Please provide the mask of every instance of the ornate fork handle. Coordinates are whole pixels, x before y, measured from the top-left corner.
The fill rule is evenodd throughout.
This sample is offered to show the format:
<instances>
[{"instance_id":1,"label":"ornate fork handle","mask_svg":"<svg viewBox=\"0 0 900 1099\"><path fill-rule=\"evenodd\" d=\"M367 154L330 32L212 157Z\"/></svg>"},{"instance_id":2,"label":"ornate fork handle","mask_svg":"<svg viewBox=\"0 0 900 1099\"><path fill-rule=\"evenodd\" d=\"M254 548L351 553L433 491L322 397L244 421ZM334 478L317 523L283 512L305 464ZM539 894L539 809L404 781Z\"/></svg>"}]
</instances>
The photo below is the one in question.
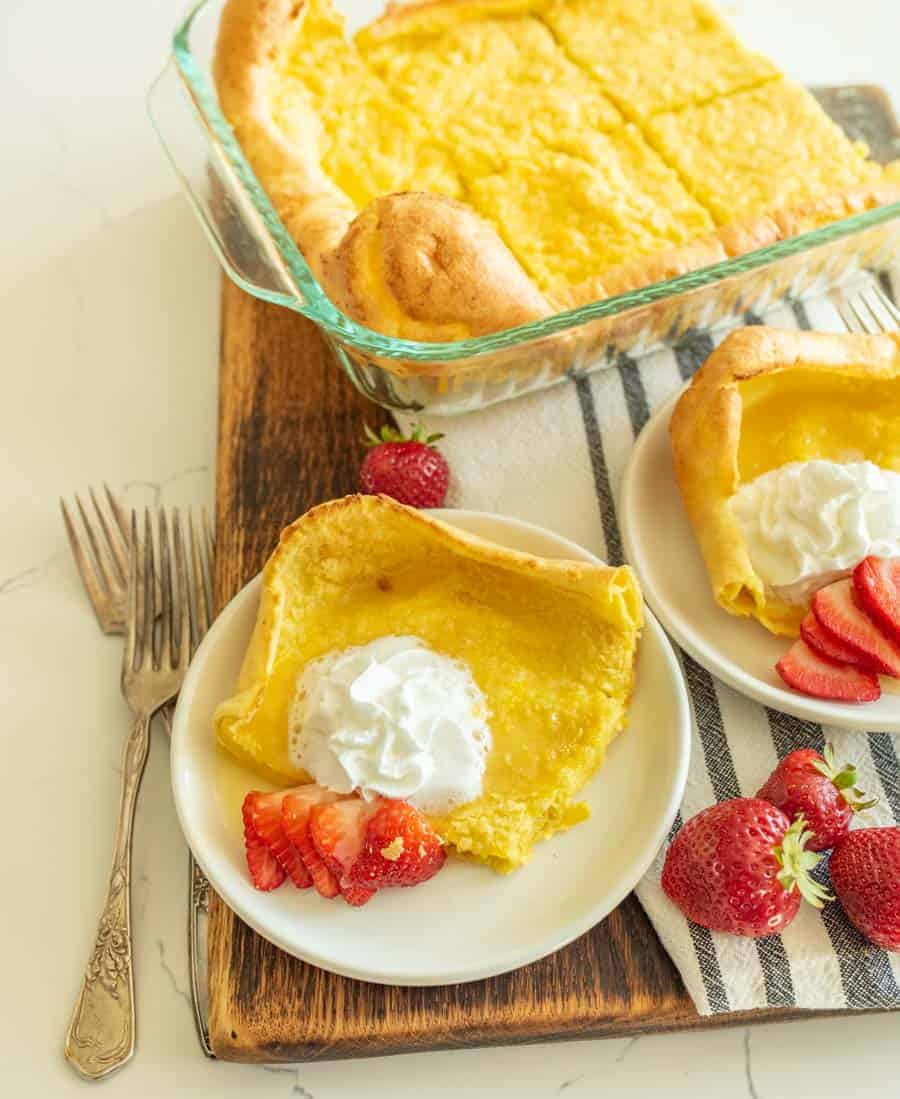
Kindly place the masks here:
<instances>
[{"instance_id":1,"label":"ornate fork handle","mask_svg":"<svg viewBox=\"0 0 900 1099\"><path fill-rule=\"evenodd\" d=\"M188 852L190 892L188 907L188 954L191 988L191 1000L198 1039L205 1055L214 1060L215 1055L211 1047L208 1028L205 982L205 973L201 974L201 969L205 969L206 947L206 923L208 919L208 906L209 882L190 851Z\"/></svg>"},{"instance_id":2,"label":"ornate fork handle","mask_svg":"<svg viewBox=\"0 0 900 1099\"><path fill-rule=\"evenodd\" d=\"M146 714L136 718L124 748L122 788L107 899L99 923L96 939L67 1035L65 1049L66 1057L84 1077L98 1079L124 1065L133 1055L135 1043L135 1017L130 895L131 891L131 856L134 813L141 779L148 758L150 715Z\"/></svg>"},{"instance_id":3,"label":"ornate fork handle","mask_svg":"<svg viewBox=\"0 0 900 1099\"><path fill-rule=\"evenodd\" d=\"M206 925L208 918L209 881L194 859L192 852L188 848L188 900L187 909L188 951L191 1003L198 1040L205 1055L214 1060L215 1055L211 1047L207 1020L208 1012L206 985ZM168 736L171 741L173 705L168 703L160 712Z\"/></svg>"}]
</instances>

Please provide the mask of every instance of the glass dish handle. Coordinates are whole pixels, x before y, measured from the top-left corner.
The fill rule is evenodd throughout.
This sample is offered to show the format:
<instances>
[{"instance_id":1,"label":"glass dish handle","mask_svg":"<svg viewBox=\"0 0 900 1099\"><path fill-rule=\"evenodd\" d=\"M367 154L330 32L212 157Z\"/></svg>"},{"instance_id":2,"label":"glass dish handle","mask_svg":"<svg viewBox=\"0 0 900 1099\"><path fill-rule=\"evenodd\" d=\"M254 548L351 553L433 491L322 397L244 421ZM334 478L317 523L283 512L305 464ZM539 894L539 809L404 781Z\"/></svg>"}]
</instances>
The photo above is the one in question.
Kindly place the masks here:
<instances>
[{"instance_id":1,"label":"glass dish handle","mask_svg":"<svg viewBox=\"0 0 900 1099\"><path fill-rule=\"evenodd\" d=\"M188 198L195 209L225 271L236 283L255 296L297 309L303 308L304 297L272 237L272 229L249 197L247 180L239 179L240 170L227 154L218 135L212 133L196 106L175 62L171 60L149 91L147 105L151 121Z\"/></svg>"}]
</instances>

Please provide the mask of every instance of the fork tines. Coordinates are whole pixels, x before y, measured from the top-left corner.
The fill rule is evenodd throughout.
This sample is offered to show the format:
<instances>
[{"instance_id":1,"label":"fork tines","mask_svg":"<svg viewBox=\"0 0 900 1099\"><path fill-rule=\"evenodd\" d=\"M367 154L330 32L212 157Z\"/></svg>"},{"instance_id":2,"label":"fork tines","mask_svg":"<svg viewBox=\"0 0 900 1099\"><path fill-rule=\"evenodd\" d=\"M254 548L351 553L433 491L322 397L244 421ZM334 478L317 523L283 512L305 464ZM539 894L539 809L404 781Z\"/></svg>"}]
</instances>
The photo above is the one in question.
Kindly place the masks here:
<instances>
[{"instance_id":1,"label":"fork tines","mask_svg":"<svg viewBox=\"0 0 900 1099\"><path fill-rule=\"evenodd\" d=\"M214 541L209 516L206 508L202 508L201 517L201 530L199 534L196 529L192 511L188 512L188 529L189 535L193 594L192 603L194 623L194 643L198 645L209 628L212 617L212 563L214 559Z\"/></svg>"},{"instance_id":2,"label":"fork tines","mask_svg":"<svg viewBox=\"0 0 900 1099\"><path fill-rule=\"evenodd\" d=\"M835 304L842 321L850 332L874 334L900 330L900 310L882 289L874 284L851 296L836 298Z\"/></svg>"},{"instance_id":3,"label":"fork tines","mask_svg":"<svg viewBox=\"0 0 900 1099\"><path fill-rule=\"evenodd\" d=\"M79 495L74 496L75 508L70 508L61 497L60 505L74 558L102 629L107 633L121 632L123 628L129 564L129 523L126 513L105 482L101 500L92 486L89 490L90 507L86 507Z\"/></svg>"},{"instance_id":4,"label":"fork tines","mask_svg":"<svg viewBox=\"0 0 900 1099\"><path fill-rule=\"evenodd\" d=\"M165 509L158 509L156 547L154 543L153 518L150 509L144 508L143 537L139 537L137 512L131 512L130 557L128 588L129 596L123 669L124 674L145 667L160 669L186 667L192 651L191 600L187 574L185 549L178 510L173 508L171 537ZM159 628L154 628L158 618Z\"/></svg>"},{"instance_id":5,"label":"fork tines","mask_svg":"<svg viewBox=\"0 0 900 1099\"><path fill-rule=\"evenodd\" d=\"M130 606L139 623L132 658L141 656L138 648L148 644L151 662L180 663L182 648L190 656L210 626L213 614L212 563L214 559L214 538L209 513L203 508L198 522L188 508L185 534L178 508L145 509L142 524L132 511L132 520L105 482L101 492L89 487L86 502L77 493L70 504L61 498L60 505L73 555L102 630L107 633L124 633ZM135 539L137 572L131 585L132 599L129 603L130 569L130 543Z\"/></svg>"}]
</instances>

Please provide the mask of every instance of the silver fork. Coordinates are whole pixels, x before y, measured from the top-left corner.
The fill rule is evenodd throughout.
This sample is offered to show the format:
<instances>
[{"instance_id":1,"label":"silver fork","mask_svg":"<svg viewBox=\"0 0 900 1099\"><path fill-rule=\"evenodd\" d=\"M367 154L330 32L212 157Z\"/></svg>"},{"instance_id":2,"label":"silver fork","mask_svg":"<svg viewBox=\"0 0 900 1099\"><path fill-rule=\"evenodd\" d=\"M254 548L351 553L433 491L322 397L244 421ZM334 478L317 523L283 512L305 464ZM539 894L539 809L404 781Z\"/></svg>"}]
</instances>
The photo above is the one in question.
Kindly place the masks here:
<instances>
[{"instance_id":1,"label":"silver fork","mask_svg":"<svg viewBox=\"0 0 900 1099\"><path fill-rule=\"evenodd\" d=\"M60 498L60 505L72 552L99 623L104 634L124 633L127 598L129 524L125 511L105 482L103 491L112 519L108 518L93 487L88 489L95 519L92 521L80 497L76 494L74 498L74 507L71 511L64 500ZM79 537L78 528L72 514L73 510L79 514L86 538Z\"/></svg>"},{"instance_id":2,"label":"silver fork","mask_svg":"<svg viewBox=\"0 0 900 1099\"><path fill-rule=\"evenodd\" d=\"M177 511L174 518L171 544L165 512L159 512L159 631L155 630L157 601L154 590L157 577L150 512L145 510L144 541L138 539L136 514L132 511L129 556L129 596L121 679L123 693L135 717L123 753L123 779L107 898L67 1036L65 1050L67 1058L82 1075L97 1080L125 1064L133 1056L135 1041L134 989L130 906L132 829L138 791L148 755L151 717L177 694L187 669L192 649L190 603L184 545Z\"/></svg>"},{"instance_id":3,"label":"silver fork","mask_svg":"<svg viewBox=\"0 0 900 1099\"><path fill-rule=\"evenodd\" d=\"M216 1057L210 1045L208 1022L207 988L200 971L207 959L207 944L201 930L205 931L208 911L209 882L188 848L189 897L188 902L188 954L191 1001L198 1040L205 1055L211 1058ZM204 507L202 514L202 530L200 536L196 534L192 514L188 516L193 582L192 618L194 626L194 646L198 645L207 632L212 620L213 569L215 557L215 545L208 514ZM169 714L164 711L168 729L171 733Z\"/></svg>"},{"instance_id":4,"label":"silver fork","mask_svg":"<svg viewBox=\"0 0 900 1099\"><path fill-rule=\"evenodd\" d=\"M74 559L102 630L109 634L124 633L127 599L129 525L125 510L105 482L100 493L92 487L87 491L94 511L86 507L77 494L71 507L61 498L60 505ZM188 952L192 1009L198 1040L205 1055L212 1058L207 1019L205 982L200 971L206 958L203 921L208 913L209 882L188 850ZM194 648L208 631L212 616L212 580L215 555L215 544L208 513L204 507L201 514L200 535L196 532L192 514L187 515L191 548L190 561L192 574ZM171 733L172 706L167 705L160 711L167 733Z\"/></svg>"},{"instance_id":5,"label":"silver fork","mask_svg":"<svg viewBox=\"0 0 900 1099\"><path fill-rule=\"evenodd\" d=\"M842 321L850 332L876 334L900 329L900 310L880 287L874 284L858 292L846 297L836 296L833 301Z\"/></svg>"}]
</instances>

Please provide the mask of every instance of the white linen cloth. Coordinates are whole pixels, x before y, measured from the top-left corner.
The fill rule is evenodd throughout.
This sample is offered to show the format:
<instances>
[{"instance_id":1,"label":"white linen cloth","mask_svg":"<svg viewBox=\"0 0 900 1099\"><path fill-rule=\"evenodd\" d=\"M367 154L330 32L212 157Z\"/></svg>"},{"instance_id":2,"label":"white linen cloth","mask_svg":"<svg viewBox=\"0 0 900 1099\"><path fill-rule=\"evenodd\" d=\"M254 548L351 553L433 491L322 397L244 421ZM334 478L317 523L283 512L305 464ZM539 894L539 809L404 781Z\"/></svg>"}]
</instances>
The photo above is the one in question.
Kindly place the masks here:
<instances>
[{"instance_id":1,"label":"white linen cloth","mask_svg":"<svg viewBox=\"0 0 900 1099\"><path fill-rule=\"evenodd\" d=\"M429 432L444 431L441 446L453 474L447 505L502 513L549 527L615 564L624 560L616 513L618 489L633 441L650 415L695 372L723 334L694 330L672 347L636 360L621 355L607 370L462 417L418 417ZM900 957L871 945L850 925L837 902L818 912L806 903L797 918L782 934L755 941L707 931L687 921L662 892L659 879L667 843L635 891L702 1015L784 1005L816 1009L900 1007ZM683 803L673 828L716 800L753 795L778 761L792 749L834 742L838 758L857 762L861 788L880 797L878 806L866 814L865 826L900 824L900 738L881 732L840 732L769 710L720 683L688 656L680 653L694 716L691 764ZM766 324L843 331L836 312L824 302L780 306L766 314ZM897 276L880 280L886 290L900 291ZM401 426L408 426L414 417L398 416ZM760 323L748 314L745 323Z\"/></svg>"}]
</instances>

